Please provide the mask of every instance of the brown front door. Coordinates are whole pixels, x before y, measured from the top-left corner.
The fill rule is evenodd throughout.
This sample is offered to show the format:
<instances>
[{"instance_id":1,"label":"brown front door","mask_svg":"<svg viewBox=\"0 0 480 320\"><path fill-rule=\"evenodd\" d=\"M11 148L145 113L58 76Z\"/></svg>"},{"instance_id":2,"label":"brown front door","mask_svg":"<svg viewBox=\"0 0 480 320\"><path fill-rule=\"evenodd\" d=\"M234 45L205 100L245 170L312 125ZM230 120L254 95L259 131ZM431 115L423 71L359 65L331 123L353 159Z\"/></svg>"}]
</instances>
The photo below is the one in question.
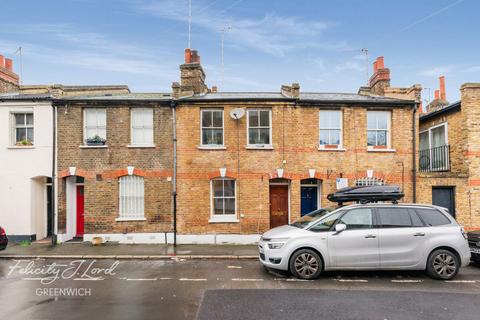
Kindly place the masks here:
<instances>
[{"instance_id":1,"label":"brown front door","mask_svg":"<svg viewBox=\"0 0 480 320\"><path fill-rule=\"evenodd\" d=\"M270 228L273 228L279 226L288 224L288 185L270 185Z\"/></svg>"}]
</instances>

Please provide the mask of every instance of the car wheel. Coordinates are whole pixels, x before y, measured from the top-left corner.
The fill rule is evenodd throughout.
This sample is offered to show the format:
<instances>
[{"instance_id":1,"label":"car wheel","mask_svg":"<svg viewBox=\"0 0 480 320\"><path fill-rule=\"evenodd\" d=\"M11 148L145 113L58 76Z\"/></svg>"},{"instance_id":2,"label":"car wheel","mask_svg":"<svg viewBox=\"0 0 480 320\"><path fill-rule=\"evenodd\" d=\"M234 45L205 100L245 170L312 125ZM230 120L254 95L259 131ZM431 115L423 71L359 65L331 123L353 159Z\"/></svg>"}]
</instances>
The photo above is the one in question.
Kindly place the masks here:
<instances>
[{"instance_id":1,"label":"car wheel","mask_svg":"<svg viewBox=\"0 0 480 320\"><path fill-rule=\"evenodd\" d=\"M426 271L429 276L435 279L446 280L452 279L458 273L460 266L459 260L456 255L452 252L448 250L443 249L439 249L431 253L428 259L427 263L427 267Z\"/></svg>"},{"instance_id":2,"label":"car wheel","mask_svg":"<svg viewBox=\"0 0 480 320\"><path fill-rule=\"evenodd\" d=\"M290 260L290 270L292 274L296 277L301 279L310 280L314 279L318 277L322 271L323 267L323 263L320 257L317 253L312 250L308 249L301 249L293 254Z\"/></svg>"}]
</instances>

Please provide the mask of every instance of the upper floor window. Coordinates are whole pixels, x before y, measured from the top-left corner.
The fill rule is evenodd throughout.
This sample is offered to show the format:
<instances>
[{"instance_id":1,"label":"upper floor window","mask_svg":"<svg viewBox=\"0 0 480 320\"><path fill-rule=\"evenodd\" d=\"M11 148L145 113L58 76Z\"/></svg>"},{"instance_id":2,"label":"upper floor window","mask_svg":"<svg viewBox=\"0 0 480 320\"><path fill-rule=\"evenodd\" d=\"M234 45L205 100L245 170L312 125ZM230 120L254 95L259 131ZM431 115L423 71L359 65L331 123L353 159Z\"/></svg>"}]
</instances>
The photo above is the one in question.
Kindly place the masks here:
<instances>
[{"instance_id":1,"label":"upper floor window","mask_svg":"<svg viewBox=\"0 0 480 320\"><path fill-rule=\"evenodd\" d=\"M12 113L12 120L13 124L12 129L12 145L23 146L29 146L33 145L34 141L34 120L33 113L29 112L30 113Z\"/></svg>"},{"instance_id":2,"label":"upper floor window","mask_svg":"<svg viewBox=\"0 0 480 320\"><path fill-rule=\"evenodd\" d=\"M272 142L271 137L271 133L272 128L271 123L271 110L259 109L249 109L247 118L248 142L248 146L257 146L261 147L266 146L271 146Z\"/></svg>"},{"instance_id":3,"label":"upper floor window","mask_svg":"<svg viewBox=\"0 0 480 320\"><path fill-rule=\"evenodd\" d=\"M223 146L224 142L223 141L224 137L223 110L218 109L218 110L205 109L201 111L201 146Z\"/></svg>"},{"instance_id":4,"label":"upper floor window","mask_svg":"<svg viewBox=\"0 0 480 320\"><path fill-rule=\"evenodd\" d=\"M130 175L128 176L123 176L119 178L119 220L144 220L144 178L139 176Z\"/></svg>"},{"instance_id":5,"label":"upper floor window","mask_svg":"<svg viewBox=\"0 0 480 320\"><path fill-rule=\"evenodd\" d=\"M442 124L434 126L425 131L419 133L420 142L419 147L419 168L421 172L444 171L450 170L450 149L448 145L447 123L442 123Z\"/></svg>"},{"instance_id":6,"label":"upper floor window","mask_svg":"<svg viewBox=\"0 0 480 320\"><path fill-rule=\"evenodd\" d=\"M390 148L391 112L387 111L367 111L367 144L369 148Z\"/></svg>"},{"instance_id":7,"label":"upper floor window","mask_svg":"<svg viewBox=\"0 0 480 320\"><path fill-rule=\"evenodd\" d=\"M236 209L236 185L235 180L226 178L218 179L211 180L212 198L212 219L235 219Z\"/></svg>"},{"instance_id":8,"label":"upper floor window","mask_svg":"<svg viewBox=\"0 0 480 320\"><path fill-rule=\"evenodd\" d=\"M101 145L105 144L106 140L106 108L84 108L84 143L88 145Z\"/></svg>"},{"instance_id":9,"label":"upper floor window","mask_svg":"<svg viewBox=\"0 0 480 320\"><path fill-rule=\"evenodd\" d=\"M342 110L320 110L319 115L319 144L321 148L340 148L342 144Z\"/></svg>"},{"instance_id":10,"label":"upper floor window","mask_svg":"<svg viewBox=\"0 0 480 320\"><path fill-rule=\"evenodd\" d=\"M153 108L131 108L131 144L138 146L153 146Z\"/></svg>"}]
</instances>

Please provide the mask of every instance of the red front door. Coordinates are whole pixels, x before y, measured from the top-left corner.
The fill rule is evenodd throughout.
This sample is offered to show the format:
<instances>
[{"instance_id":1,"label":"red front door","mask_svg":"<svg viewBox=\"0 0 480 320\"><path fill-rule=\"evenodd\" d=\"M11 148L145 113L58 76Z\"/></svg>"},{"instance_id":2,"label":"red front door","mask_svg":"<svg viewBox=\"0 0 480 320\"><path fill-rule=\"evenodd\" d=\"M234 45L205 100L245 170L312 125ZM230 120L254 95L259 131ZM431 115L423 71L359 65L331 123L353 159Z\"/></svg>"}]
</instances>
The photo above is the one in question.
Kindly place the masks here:
<instances>
[{"instance_id":1,"label":"red front door","mask_svg":"<svg viewBox=\"0 0 480 320\"><path fill-rule=\"evenodd\" d=\"M279 226L288 224L288 185L270 185L270 228L273 228Z\"/></svg>"},{"instance_id":2,"label":"red front door","mask_svg":"<svg viewBox=\"0 0 480 320\"><path fill-rule=\"evenodd\" d=\"M76 204L77 212L76 223L77 221L76 230L76 237L83 237L84 233L84 186L77 186L76 193Z\"/></svg>"}]
</instances>

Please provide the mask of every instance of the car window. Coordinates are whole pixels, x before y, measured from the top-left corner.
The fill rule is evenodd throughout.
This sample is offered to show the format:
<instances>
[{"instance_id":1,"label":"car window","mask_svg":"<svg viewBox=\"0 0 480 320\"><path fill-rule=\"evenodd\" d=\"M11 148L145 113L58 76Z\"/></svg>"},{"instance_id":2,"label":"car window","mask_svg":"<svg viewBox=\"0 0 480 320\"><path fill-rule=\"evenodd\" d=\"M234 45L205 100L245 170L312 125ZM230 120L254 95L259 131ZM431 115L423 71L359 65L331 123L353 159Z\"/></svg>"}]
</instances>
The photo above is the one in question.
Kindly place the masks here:
<instances>
[{"instance_id":1,"label":"car window","mask_svg":"<svg viewBox=\"0 0 480 320\"><path fill-rule=\"evenodd\" d=\"M341 218L337 223L342 223L347 226L346 230L365 229L369 229L373 227L373 221L372 210L369 208L359 208L357 209L353 209L349 211L344 215Z\"/></svg>"},{"instance_id":2,"label":"car window","mask_svg":"<svg viewBox=\"0 0 480 320\"><path fill-rule=\"evenodd\" d=\"M344 211L338 211L322 219L307 230L309 230L315 232L322 232L330 230L332 226L338 219L340 215L344 213Z\"/></svg>"},{"instance_id":3,"label":"car window","mask_svg":"<svg viewBox=\"0 0 480 320\"><path fill-rule=\"evenodd\" d=\"M415 210L423 221L424 221L427 226L434 226L451 224L451 221L444 215L439 211L435 209L420 208L416 208Z\"/></svg>"},{"instance_id":4,"label":"car window","mask_svg":"<svg viewBox=\"0 0 480 320\"><path fill-rule=\"evenodd\" d=\"M378 215L379 219L379 223L382 228L390 228L409 227L413 227L414 225L410 214L408 208L397 208L389 207L387 208L377 208Z\"/></svg>"}]
</instances>

